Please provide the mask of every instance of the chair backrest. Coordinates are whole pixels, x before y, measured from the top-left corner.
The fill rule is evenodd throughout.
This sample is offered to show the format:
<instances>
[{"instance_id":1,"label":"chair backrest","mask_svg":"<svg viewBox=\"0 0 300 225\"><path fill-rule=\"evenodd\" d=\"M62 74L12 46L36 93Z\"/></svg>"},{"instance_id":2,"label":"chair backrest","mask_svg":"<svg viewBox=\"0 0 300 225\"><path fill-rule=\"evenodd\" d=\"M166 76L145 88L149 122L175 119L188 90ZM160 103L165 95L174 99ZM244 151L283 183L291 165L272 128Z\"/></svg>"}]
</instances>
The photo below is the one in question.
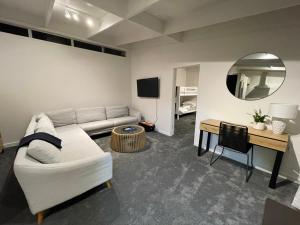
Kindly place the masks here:
<instances>
[{"instance_id":1,"label":"chair backrest","mask_svg":"<svg viewBox=\"0 0 300 225\"><path fill-rule=\"evenodd\" d=\"M225 147L233 149L240 152L247 153L249 149L248 138L248 128L247 126L237 125L225 122L221 122L220 124L218 144Z\"/></svg>"}]
</instances>

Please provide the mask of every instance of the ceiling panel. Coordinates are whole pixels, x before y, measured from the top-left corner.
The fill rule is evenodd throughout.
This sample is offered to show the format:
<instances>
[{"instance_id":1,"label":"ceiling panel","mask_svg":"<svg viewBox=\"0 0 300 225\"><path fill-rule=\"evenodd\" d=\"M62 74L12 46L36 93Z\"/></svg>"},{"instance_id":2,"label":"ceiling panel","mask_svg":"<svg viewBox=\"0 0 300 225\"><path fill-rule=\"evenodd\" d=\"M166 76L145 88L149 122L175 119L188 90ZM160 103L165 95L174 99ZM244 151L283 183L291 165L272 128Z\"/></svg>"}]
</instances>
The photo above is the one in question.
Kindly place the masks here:
<instances>
[{"instance_id":1,"label":"ceiling panel","mask_svg":"<svg viewBox=\"0 0 300 225\"><path fill-rule=\"evenodd\" d=\"M124 45L158 37L162 37L168 41L186 41L190 30L206 27L210 27L214 25L251 16L257 17L262 14L290 7L295 7L300 4L300 0L189 0L0 0L0 20L49 31L54 33L98 41L107 44Z\"/></svg>"},{"instance_id":2,"label":"ceiling panel","mask_svg":"<svg viewBox=\"0 0 300 225\"><path fill-rule=\"evenodd\" d=\"M159 33L147 28L143 26L127 20L123 20L125 21L120 22L106 30L94 36L92 39L96 41L102 41L108 38L108 37L112 39L113 41L109 44L122 45L129 43L143 40L160 36L160 34Z\"/></svg>"},{"instance_id":3,"label":"ceiling panel","mask_svg":"<svg viewBox=\"0 0 300 225\"><path fill-rule=\"evenodd\" d=\"M94 9L87 7L80 7L80 4L76 5L79 1L77 0L76 1L72 0L73 1L66 1L64 2L76 3L74 4L67 5L56 2L54 6L50 22L49 23L48 28L53 29L51 30L56 30L62 33L71 35L82 38L86 38L97 30L102 16L103 16L107 13L100 9ZM98 17L95 17L95 11L99 11Z\"/></svg>"},{"instance_id":4,"label":"ceiling panel","mask_svg":"<svg viewBox=\"0 0 300 225\"><path fill-rule=\"evenodd\" d=\"M166 20L174 19L175 18L185 14L188 15L189 12L196 11L203 7L220 2L223 2L228 0L162 0L150 7L147 11L150 14L159 18L159 19Z\"/></svg>"},{"instance_id":5,"label":"ceiling panel","mask_svg":"<svg viewBox=\"0 0 300 225\"><path fill-rule=\"evenodd\" d=\"M68 9L73 10L80 13L88 15L92 17L100 19L108 13L104 10L95 6L88 2L81 0L56 0L55 3L55 5L59 5Z\"/></svg>"},{"instance_id":6,"label":"ceiling panel","mask_svg":"<svg viewBox=\"0 0 300 225\"><path fill-rule=\"evenodd\" d=\"M44 16L51 1L52 0L0 0L0 7L6 7L12 9L16 9L14 10L21 11L27 13L32 14L36 16Z\"/></svg>"}]
</instances>

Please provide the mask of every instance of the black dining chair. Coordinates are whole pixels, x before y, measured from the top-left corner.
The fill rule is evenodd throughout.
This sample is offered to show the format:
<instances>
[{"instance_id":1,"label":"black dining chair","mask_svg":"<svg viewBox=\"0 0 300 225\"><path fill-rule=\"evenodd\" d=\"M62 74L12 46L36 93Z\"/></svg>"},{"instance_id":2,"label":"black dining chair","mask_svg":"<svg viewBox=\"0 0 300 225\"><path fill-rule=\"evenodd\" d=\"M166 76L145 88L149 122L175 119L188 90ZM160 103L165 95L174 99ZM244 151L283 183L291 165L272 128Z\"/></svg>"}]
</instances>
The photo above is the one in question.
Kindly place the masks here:
<instances>
[{"instance_id":1,"label":"black dining chair","mask_svg":"<svg viewBox=\"0 0 300 225\"><path fill-rule=\"evenodd\" d=\"M246 126L238 125L225 122L221 122L220 125L219 132L219 136L218 143L215 147L210 161L210 165L214 164L218 159L222 157L225 148L232 151L236 152L241 153L247 156L246 175L246 182L248 182L252 174L253 166L253 145L249 143L248 142L248 127ZM218 146L222 147L222 151L221 154L216 157L217 158L214 157L216 149ZM248 153L251 148L251 162L249 159L249 155ZM249 160L251 163L251 165L249 165Z\"/></svg>"}]
</instances>

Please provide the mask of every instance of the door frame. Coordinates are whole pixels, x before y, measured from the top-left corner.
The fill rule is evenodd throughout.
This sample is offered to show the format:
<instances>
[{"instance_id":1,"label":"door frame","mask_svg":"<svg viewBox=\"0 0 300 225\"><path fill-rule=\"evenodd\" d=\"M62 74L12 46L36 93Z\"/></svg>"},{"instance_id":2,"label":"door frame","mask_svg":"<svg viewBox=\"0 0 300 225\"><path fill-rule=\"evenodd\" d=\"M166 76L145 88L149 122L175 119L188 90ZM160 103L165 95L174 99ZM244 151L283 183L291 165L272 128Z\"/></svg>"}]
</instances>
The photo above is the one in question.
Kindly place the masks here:
<instances>
[{"instance_id":1,"label":"door frame","mask_svg":"<svg viewBox=\"0 0 300 225\"><path fill-rule=\"evenodd\" d=\"M176 99L175 95L176 91L176 70L179 68L189 67L193 66L197 66L199 67L199 71L198 86L197 84L198 89L198 93L199 93L199 89L200 71L200 63L193 63L191 64L184 64L173 67L172 80L172 90L171 88L172 93L172 97L171 102L172 100L171 109L171 127L170 131L171 136L173 136L175 132L175 103ZM197 103L198 101L198 96L197 98ZM196 117L197 115L197 110L196 112ZM197 107L198 109L198 106Z\"/></svg>"}]
</instances>

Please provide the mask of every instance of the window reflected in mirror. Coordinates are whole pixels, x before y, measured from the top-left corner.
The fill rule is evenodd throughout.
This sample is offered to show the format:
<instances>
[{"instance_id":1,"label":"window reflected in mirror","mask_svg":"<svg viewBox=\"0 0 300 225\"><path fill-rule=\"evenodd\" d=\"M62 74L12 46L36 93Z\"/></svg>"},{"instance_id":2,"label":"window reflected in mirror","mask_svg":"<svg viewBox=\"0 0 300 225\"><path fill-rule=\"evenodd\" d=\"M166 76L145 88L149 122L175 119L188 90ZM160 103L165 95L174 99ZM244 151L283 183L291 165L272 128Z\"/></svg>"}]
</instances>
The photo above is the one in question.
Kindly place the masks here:
<instances>
[{"instance_id":1,"label":"window reflected in mirror","mask_svg":"<svg viewBox=\"0 0 300 225\"><path fill-rule=\"evenodd\" d=\"M286 69L281 59L275 55L268 53L255 53L246 56L238 60L231 68L228 73L227 78L227 87L231 94L240 99L247 100L258 100L269 96L279 89L283 83L285 79L286 73Z\"/></svg>"}]
</instances>

